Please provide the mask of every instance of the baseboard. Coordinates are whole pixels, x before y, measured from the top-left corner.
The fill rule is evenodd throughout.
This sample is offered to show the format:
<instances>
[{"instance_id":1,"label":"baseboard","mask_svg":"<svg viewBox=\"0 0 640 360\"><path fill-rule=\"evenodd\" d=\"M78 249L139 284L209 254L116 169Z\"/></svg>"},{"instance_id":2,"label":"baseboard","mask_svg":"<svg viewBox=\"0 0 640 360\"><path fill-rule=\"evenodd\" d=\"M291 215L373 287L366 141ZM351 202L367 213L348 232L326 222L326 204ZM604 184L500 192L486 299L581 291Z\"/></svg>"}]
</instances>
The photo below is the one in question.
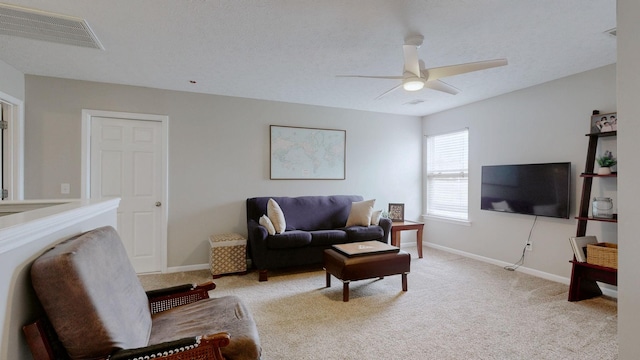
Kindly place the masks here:
<instances>
[{"instance_id":1,"label":"baseboard","mask_svg":"<svg viewBox=\"0 0 640 360\"><path fill-rule=\"evenodd\" d=\"M513 265L513 264L467 252L431 243L424 243L425 246L473 259L503 267ZM524 266L520 266L516 270L533 276L568 285L570 284L570 278L564 277L534 269L528 268ZM604 295L617 298L617 290L609 287L605 284L598 283Z\"/></svg>"},{"instance_id":2,"label":"baseboard","mask_svg":"<svg viewBox=\"0 0 640 360\"><path fill-rule=\"evenodd\" d=\"M167 269L167 273L184 272L201 270L205 270L209 269L209 264L197 264L195 265L191 265L172 267L168 267Z\"/></svg>"}]
</instances>

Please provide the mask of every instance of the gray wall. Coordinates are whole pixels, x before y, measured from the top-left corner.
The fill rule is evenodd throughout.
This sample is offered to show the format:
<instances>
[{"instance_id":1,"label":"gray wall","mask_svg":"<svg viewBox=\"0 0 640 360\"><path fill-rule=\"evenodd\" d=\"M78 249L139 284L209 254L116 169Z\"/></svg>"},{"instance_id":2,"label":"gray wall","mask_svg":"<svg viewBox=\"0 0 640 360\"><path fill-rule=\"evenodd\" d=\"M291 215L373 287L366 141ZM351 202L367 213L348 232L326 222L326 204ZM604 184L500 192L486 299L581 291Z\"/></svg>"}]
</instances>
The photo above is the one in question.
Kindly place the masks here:
<instances>
[{"instance_id":1,"label":"gray wall","mask_svg":"<svg viewBox=\"0 0 640 360\"><path fill-rule=\"evenodd\" d=\"M168 267L204 264L208 262L208 236L215 233L234 232L246 234L245 198L256 196L282 196L354 194L377 199L376 208L385 210L389 202L405 203L407 218L419 219L421 204L421 159L421 118L264 101L52 78L27 75L26 80L26 103L25 198L61 198L60 183L71 184L71 197L80 197L81 157L81 109L88 109L169 115L169 164ZM316 181L312 180L269 180L269 128L271 124L322 128L343 129L347 131L347 180Z\"/></svg>"},{"instance_id":2,"label":"gray wall","mask_svg":"<svg viewBox=\"0 0 640 360\"><path fill-rule=\"evenodd\" d=\"M637 258L640 253L640 242L638 238L640 231L640 208L637 203L640 198L640 189L638 185L640 177L640 162L638 161L640 128L640 36L640 24L637 19L640 14L640 3L636 0L618 0L618 55L617 91L619 118L627 119L620 126L618 138L619 143L620 175L619 180L620 196L619 245L619 298L618 325L619 359L640 359L640 343L637 338L640 331L640 312L638 308L640 304L640 266Z\"/></svg>"},{"instance_id":3,"label":"gray wall","mask_svg":"<svg viewBox=\"0 0 640 360\"><path fill-rule=\"evenodd\" d=\"M0 91L11 96L24 101L25 97L25 85L24 74L2 61L0 61Z\"/></svg>"},{"instance_id":4,"label":"gray wall","mask_svg":"<svg viewBox=\"0 0 640 360\"><path fill-rule=\"evenodd\" d=\"M520 258L534 220L534 216L502 213L480 210L480 181L482 165L517 164L556 162L572 162L572 211L570 219L538 218L532 233L533 251L526 253L525 267L565 278L570 277L572 251L567 239L576 233L576 222L573 218L577 211L582 183L579 174L584 171L588 139L585 135L590 131L590 117L593 109L609 112L616 111L615 64L604 67L429 116L424 118L424 134L437 134L465 127L469 128L470 157L469 182L469 209L471 226L463 226L429 219L425 231L425 240L434 244L513 264ZM605 241L616 242L617 228L612 224L590 223L587 231ZM593 196L611 196L617 206L616 181L594 182ZM617 155L615 140L605 146Z\"/></svg>"}]
</instances>

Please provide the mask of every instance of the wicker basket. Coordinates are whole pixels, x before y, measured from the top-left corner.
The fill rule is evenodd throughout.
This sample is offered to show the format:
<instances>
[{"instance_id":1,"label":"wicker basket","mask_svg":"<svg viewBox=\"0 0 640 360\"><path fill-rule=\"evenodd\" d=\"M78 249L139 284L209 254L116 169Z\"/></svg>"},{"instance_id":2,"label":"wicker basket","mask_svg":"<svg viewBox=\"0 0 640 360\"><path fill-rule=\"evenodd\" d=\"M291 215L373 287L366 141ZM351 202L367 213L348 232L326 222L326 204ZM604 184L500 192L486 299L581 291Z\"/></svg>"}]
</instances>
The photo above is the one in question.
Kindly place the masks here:
<instances>
[{"instance_id":1,"label":"wicker basket","mask_svg":"<svg viewBox=\"0 0 640 360\"><path fill-rule=\"evenodd\" d=\"M587 244L587 263L601 266L606 267L617 269L618 265L618 253L617 244L602 242L604 243L592 244Z\"/></svg>"}]
</instances>

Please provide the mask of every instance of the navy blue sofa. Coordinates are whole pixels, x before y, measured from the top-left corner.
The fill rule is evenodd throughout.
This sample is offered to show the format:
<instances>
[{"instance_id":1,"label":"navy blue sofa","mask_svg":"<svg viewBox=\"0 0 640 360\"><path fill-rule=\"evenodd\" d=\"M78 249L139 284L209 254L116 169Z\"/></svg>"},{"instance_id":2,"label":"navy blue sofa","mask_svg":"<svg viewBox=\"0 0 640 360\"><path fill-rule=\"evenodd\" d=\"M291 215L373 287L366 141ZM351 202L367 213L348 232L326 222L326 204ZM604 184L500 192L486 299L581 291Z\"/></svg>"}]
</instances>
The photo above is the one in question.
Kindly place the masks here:
<instances>
[{"instance_id":1,"label":"navy blue sofa","mask_svg":"<svg viewBox=\"0 0 640 360\"><path fill-rule=\"evenodd\" d=\"M268 270L296 266L321 264L324 250L335 244L375 240L387 243L392 221L386 218L381 218L378 225L345 227L351 208L352 202L363 201L362 196L352 195L336 195L332 196L274 197L261 197L250 198L246 200L248 240L248 249L254 267L258 268L260 281L268 281ZM268 235L267 229L259 224L259 218L267 213L267 204L270 198L276 201L284 213L286 224L286 230L283 234Z\"/></svg>"}]
</instances>

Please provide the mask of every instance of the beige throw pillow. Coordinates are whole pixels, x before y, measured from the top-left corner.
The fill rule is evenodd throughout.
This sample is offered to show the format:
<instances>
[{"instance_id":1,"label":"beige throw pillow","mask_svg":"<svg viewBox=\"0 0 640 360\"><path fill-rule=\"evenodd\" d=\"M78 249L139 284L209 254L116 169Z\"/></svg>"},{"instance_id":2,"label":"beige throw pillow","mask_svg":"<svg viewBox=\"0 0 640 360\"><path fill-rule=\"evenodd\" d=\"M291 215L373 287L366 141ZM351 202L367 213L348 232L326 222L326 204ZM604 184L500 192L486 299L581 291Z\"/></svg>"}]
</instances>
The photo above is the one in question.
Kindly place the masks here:
<instances>
[{"instance_id":1,"label":"beige throw pillow","mask_svg":"<svg viewBox=\"0 0 640 360\"><path fill-rule=\"evenodd\" d=\"M268 219L267 215L263 215L259 220L259 224L265 227L266 228L269 235L274 235L275 233L275 229L273 224L269 218Z\"/></svg>"},{"instance_id":2,"label":"beige throw pillow","mask_svg":"<svg viewBox=\"0 0 640 360\"><path fill-rule=\"evenodd\" d=\"M275 229L275 232L279 234L284 233L286 228L286 223L285 219L284 214L280 207L275 200L269 199L267 206L267 216L271 221Z\"/></svg>"},{"instance_id":3,"label":"beige throw pillow","mask_svg":"<svg viewBox=\"0 0 640 360\"><path fill-rule=\"evenodd\" d=\"M373 225L379 225L380 217L381 219L382 210L375 210L377 211L373 211L370 224Z\"/></svg>"},{"instance_id":4,"label":"beige throw pillow","mask_svg":"<svg viewBox=\"0 0 640 360\"><path fill-rule=\"evenodd\" d=\"M346 227L353 226L369 226L371 222L371 218L373 211L373 207L375 202L375 199L357 202L352 202L352 205L349 216L347 220Z\"/></svg>"}]
</instances>

